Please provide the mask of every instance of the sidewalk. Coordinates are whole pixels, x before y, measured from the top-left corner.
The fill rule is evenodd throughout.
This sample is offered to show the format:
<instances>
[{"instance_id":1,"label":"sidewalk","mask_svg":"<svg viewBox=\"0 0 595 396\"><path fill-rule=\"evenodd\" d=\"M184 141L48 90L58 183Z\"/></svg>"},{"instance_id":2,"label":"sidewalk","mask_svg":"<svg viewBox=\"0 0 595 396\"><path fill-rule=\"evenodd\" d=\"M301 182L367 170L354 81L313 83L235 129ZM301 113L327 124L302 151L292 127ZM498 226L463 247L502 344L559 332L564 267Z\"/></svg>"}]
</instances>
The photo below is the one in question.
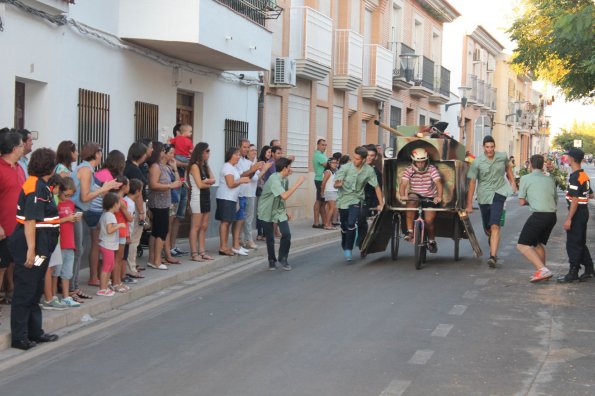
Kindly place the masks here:
<instances>
[{"instance_id":1,"label":"sidewalk","mask_svg":"<svg viewBox=\"0 0 595 396\"><path fill-rule=\"evenodd\" d=\"M43 327L46 332L53 332L62 328L84 322L89 316L94 317L106 312L115 310L120 307L190 279L207 274L228 266L241 263L242 260L253 260L257 258L261 258L263 271L268 267L266 247L266 243L258 241L258 249L252 252L246 257L237 256L233 257L218 255L219 238L208 238L206 244L207 250L215 260L204 262L197 262L191 261L189 255L177 257L182 261L182 265L169 265L169 270L157 270L149 268L143 272L145 279L139 279L138 283L130 285L132 289L127 293L118 293L112 297L101 297L96 295L97 287L86 286L89 274L88 268L81 271L80 276L81 289L86 293L93 296L93 299L87 300L77 308L72 308L62 311L55 311L43 310ZM290 222L292 237L292 250L333 240L337 240L337 251L340 255L339 239L341 231L330 231L312 228L311 220ZM0 351L10 348L10 306L3 304L0 308ZM179 241L178 245L181 249L189 251L188 240L184 239ZM137 259L139 264L146 266L148 252L146 248L143 257ZM291 251L289 260L291 264ZM278 250L278 238L276 249Z\"/></svg>"}]
</instances>

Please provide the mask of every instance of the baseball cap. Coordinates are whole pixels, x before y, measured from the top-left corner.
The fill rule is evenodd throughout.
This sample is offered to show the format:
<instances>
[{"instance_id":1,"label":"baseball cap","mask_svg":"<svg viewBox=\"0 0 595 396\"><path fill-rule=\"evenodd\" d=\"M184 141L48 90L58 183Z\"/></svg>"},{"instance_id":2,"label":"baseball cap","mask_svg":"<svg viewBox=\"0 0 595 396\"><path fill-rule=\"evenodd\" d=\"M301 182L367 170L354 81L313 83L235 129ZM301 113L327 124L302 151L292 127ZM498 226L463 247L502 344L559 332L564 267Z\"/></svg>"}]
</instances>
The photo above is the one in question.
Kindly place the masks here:
<instances>
[{"instance_id":1,"label":"baseball cap","mask_svg":"<svg viewBox=\"0 0 595 396\"><path fill-rule=\"evenodd\" d=\"M582 161L584 157L584 152L579 148L571 148L567 153L568 156L572 157L575 161L579 163L582 162Z\"/></svg>"}]
</instances>

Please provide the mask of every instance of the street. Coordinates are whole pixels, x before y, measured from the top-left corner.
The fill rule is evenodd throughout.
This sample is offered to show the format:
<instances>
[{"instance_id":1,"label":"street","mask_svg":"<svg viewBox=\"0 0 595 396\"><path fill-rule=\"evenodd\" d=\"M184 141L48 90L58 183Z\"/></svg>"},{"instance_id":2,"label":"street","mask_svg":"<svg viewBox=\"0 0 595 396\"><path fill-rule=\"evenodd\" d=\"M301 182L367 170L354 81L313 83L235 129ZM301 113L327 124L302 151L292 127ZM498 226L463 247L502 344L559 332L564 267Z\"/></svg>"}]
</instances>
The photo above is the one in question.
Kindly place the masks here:
<instances>
[{"instance_id":1,"label":"street","mask_svg":"<svg viewBox=\"0 0 595 396\"><path fill-rule=\"evenodd\" d=\"M390 261L389 251L345 264L337 242L304 253L289 255L293 271L264 271L265 263L256 270L233 276L156 309L74 341L63 338L57 352L48 353L0 373L0 387L4 395L245 395L338 395L345 396L432 395L589 395L594 393L595 348L592 339L594 334L595 282L559 286L553 280L540 284L528 283L533 268L516 253L516 239L529 212L513 199L509 200L498 269L488 269L484 258L474 259L468 241L461 241L461 262L452 260L452 241L439 239L439 250L420 271L414 269L412 246L402 242L398 262ZM548 245L550 268L556 272L567 272L562 220L566 210L562 199L559 204L558 222ZM479 224L479 211L472 213L472 221L485 253L488 246Z\"/></svg>"}]
</instances>

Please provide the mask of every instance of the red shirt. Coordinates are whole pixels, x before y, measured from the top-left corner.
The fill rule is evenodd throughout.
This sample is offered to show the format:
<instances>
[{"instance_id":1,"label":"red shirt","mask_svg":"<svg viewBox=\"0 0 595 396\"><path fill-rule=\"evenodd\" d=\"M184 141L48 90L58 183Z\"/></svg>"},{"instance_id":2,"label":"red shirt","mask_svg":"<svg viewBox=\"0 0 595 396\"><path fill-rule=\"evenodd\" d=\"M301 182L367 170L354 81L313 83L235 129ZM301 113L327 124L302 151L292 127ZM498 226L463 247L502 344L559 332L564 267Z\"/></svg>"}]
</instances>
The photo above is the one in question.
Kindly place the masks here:
<instances>
[{"instance_id":1,"label":"red shirt","mask_svg":"<svg viewBox=\"0 0 595 396\"><path fill-rule=\"evenodd\" d=\"M174 146L176 151L175 154L184 156L189 158L191 157L191 153L193 149L193 143L191 139L185 136L181 135L177 135L176 137L171 140L171 142Z\"/></svg>"},{"instance_id":2,"label":"red shirt","mask_svg":"<svg viewBox=\"0 0 595 396\"><path fill-rule=\"evenodd\" d=\"M17 202L21 191L22 182L20 181L19 172L20 167L16 164L12 165L2 158L0 156L0 225L4 230L6 236L11 235L16 225Z\"/></svg>"},{"instance_id":3,"label":"red shirt","mask_svg":"<svg viewBox=\"0 0 595 396\"><path fill-rule=\"evenodd\" d=\"M74 223L69 221L60 224L60 249L71 249L75 250L76 248L74 236ZM68 217L75 213L75 206L73 200L67 199L58 203L58 213L60 218Z\"/></svg>"},{"instance_id":4,"label":"red shirt","mask_svg":"<svg viewBox=\"0 0 595 396\"><path fill-rule=\"evenodd\" d=\"M125 227L119 229L119 236L120 238L124 238L129 236L129 224L121 210L117 212L116 211L115 216L118 223L119 224L125 224ZM128 205L127 203L124 199L120 199L120 203L121 209L123 208L128 209Z\"/></svg>"}]
</instances>

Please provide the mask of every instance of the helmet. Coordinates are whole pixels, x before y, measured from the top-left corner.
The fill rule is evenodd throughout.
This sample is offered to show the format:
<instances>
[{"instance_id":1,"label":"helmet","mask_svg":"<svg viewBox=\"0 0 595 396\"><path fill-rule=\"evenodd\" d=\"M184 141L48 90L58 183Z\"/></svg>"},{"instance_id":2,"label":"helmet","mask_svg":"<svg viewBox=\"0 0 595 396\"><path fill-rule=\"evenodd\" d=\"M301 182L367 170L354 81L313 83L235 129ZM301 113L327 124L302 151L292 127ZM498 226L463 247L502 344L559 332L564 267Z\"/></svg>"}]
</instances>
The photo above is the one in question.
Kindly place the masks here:
<instances>
[{"instance_id":1,"label":"helmet","mask_svg":"<svg viewBox=\"0 0 595 396\"><path fill-rule=\"evenodd\" d=\"M424 161L428 160L428 155L427 151L423 148L417 148L412 151L411 159L414 161Z\"/></svg>"}]
</instances>

